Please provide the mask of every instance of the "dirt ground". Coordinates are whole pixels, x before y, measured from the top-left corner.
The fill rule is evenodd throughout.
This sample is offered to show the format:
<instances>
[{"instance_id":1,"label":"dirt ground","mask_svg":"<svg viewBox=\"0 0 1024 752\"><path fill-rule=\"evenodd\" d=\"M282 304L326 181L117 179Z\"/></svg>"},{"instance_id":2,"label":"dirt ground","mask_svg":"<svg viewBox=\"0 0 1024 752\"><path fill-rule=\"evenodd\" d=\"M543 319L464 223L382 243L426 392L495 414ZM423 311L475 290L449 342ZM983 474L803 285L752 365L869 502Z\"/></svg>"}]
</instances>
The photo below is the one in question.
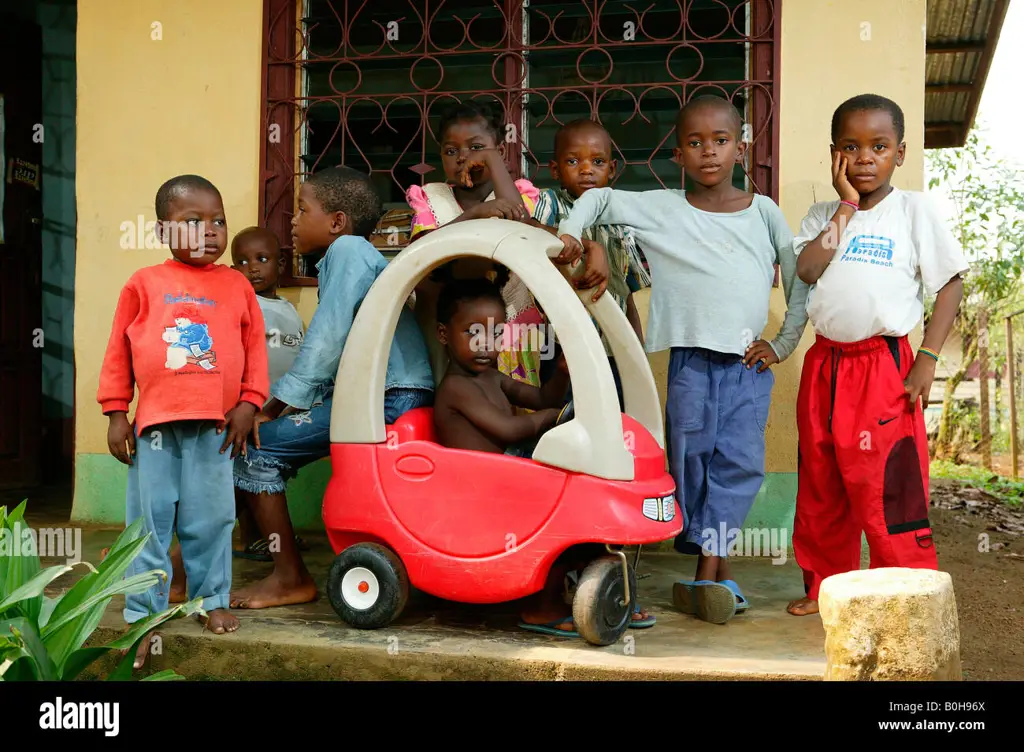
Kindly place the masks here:
<instances>
[{"instance_id":1,"label":"dirt ground","mask_svg":"<svg viewBox=\"0 0 1024 752\"><path fill-rule=\"evenodd\" d=\"M1024 509L1010 507L985 493L951 480L935 479L932 483L932 507L930 514L941 568L952 576L956 594L961 632L961 657L965 680L1024 680Z\"/></svg>"}]
</instances>

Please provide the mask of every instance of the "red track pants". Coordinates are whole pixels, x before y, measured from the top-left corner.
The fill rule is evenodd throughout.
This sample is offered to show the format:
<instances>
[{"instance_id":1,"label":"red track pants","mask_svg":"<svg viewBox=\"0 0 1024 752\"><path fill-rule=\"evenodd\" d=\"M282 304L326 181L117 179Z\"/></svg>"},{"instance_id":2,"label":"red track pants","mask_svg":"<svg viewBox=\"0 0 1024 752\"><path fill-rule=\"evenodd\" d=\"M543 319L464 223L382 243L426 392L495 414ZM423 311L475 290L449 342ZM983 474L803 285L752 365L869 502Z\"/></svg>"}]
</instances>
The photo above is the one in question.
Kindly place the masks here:
<instances>
[{"instance_id":1,"label":"red track pants","mask_svg":"<svg viewBox=\"0 0 1024 752\"><path fill-rule=\"evenodd\" d=\"M830 576L860 568L862 530L868 540L871 567L938 568L928 517L928 451L925 424L920 402L911 414L903 383L915 359L907 338L875 338L855 343L837 343L819 336L805 357L799 391L797 416L799 436L798 489L793 541L794 552L803 572L807 597L816 601L821 581Z\"/></svg>"}]
</instances>

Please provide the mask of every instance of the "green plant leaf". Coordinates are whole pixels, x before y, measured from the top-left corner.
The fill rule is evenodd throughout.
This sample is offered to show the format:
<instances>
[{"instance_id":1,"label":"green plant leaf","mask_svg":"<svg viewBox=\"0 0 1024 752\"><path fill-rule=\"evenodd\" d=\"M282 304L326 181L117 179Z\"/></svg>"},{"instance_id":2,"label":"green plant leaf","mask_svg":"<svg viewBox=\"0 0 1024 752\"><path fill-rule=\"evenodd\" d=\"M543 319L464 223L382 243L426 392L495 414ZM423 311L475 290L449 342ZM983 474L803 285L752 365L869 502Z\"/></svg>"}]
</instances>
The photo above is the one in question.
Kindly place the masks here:
<instances>
[{"instance_id":1,"label":"green plant leaf","mask_svg":"<svg viewBox=\"0 0 1024 752\"><path fill-rule=\"evenodd\" d=\"M60 601L60 597L54 598L50 598L44 595L42 601L40 613L37 622L40 628L45 627L49 620L52 613Z\"/></svg>"},{"instance_id":2,"label":"green plant leaf","mask_svg":"<svg viewBox=\"0 0 1024 752\"><path fill-rule=\"evenodd\" d=\"M6 682L33 681L41 681L39 673L35 663L30 656L23 655L7 667L1 678Z\"/></svg>"},{"instance_id":3,"label":"green plant leaf","mask_svg":"<svg viewBox=\"0 0 1024 752\"><path fill-rule=\"evenodd\" d=\"M122 532L110 549L106 558L101 562L93 573L84 576L65 593L51 615L51 620L58 618L81 603L98 588L100 589L121 578L124 572L142 549L148 536L139 537L142 527L140 518Z\"/></svg>"},{"instance_id":4,"label":"green plant leaf","mask_svg":"<svg viewBox=\"0 0 1024 752\"><path fill-rule=\"evenodd\" d=\"M57 618L52 618L50 623L42 631L43 639L58 666L62 666L70 654L82 646L98 625L109 602L115 595L144 592L157 583L160 579L151 573L143 573L117 582L98 592L90 595L84 602Z\"/></svg>"},{"instance_id":5,"label":"green plant leaf","mask_svg":"<svg viewBox=\"0 0 1024 752\"><path fill-rule=\"evenodd\" d=\"M106 653L113 650L127 650L129 655L133 657L141 639L161 624L173 619L186 617L196 613L203 613L201 606L202 598L182 604L178 604L161 613L147 617L134 623L125 634L105 646L78 649L71 654L63 666L62 680L73 680L86 668Z\"/></svg>"},{"instance_id":6,"label":"green plant leaf","mask_svg":"<svg viewBox=\"0 0 1024 752\"><path fill-rule=\"evenodd\" d=\"M186 680L186 677L176 673L173 669L167 669L143 678L139 681L182 681Z\"/></svg>"},{"instance_id":7,"label":"green plant leaf","mask_svg":"<svg viewBox=\"0 0 1024 752\"><path fill-rule=\"evenodd\" d=\"M0 600L3 600L41 571L39 558L34 551L28 555L23 555L21 548L22 536L24 532L31 532L32 528L24 522L24 513L27 506L26 499L10 514L5 516L4 524L0 528L0 536L11 542L16 549L8 555L0 555ZM41 597L27 598L19 607L18 611L35 623L38 619L41 602ZM0 614L4 611L0 607Z\"/></svg>"},{"instance_id":8,"label":"green plant leaf","mask_svg":"<svg viewBox=\"0 0 1024 752\"><path fill-rule=\"evenodd\" d=\"M43 593L47 585L72 569L72 565L58 565L39 572L33 577L10 593L7 597L0 602L0 615L25 600L39 596Z\"/></svg>"},{"instance_id":9,"label":"green plant leaf","mask_svg":"<svg viewBox=\"0 0 1024 752\"><path fill-rule=\"evenodd\" d=\"M80 673L93 663L107 654L110 650L109 646L82 648L72 653L63 665L60 677L62 681L70 681L76 679Z\"/></svg>"},{"instance_id":10,"label":"green plant leaf","mask_svg":"<svg viewBox=\"0 0 1024 752\"><path fill-rule=\"evenodd\" d=\"M93 573L81 578L68 592L64 593L42 630L42 637L59 668L74 651L80 648L100 623L109 601L114 595L130 592L143 592L158 582L162 572L150 572L129 580L122 579L126 571L145 544L149 534L140 538L141 520L137 520L121 534L111 548L107 556ZM66 618L72 613L82 617L78 620Z\"/></svg>"},{"instance_id":11,"label":"green plant leaf","mask_svg":"<svg viewBox=\"0 0 1024 752\"><path fill-rule=\"evenodd\" d=\"M197 598L185 603L176 604L162 613L152 615L136 622L132 626L125 634L107 645L108 648L122 650L137 645L139 639L162 624L170 620L182 618L196 614L202 614L206 612L201 608L202 598Z\"/></svg>"},{"instance_id":12,"label":"green plant leaf","mask_svg":"<svg viewBox=\"0 0 1024 752\"><path fill-rule=\"evenodd\" d=\"M24 513L27 507L27 497L11 512L6 515L6 522L12 525L17 522L23 521L24 517Z\"/></svg>"},{"instance_id":13,"label":"green plant leaf","mask_svg":"<svg viewBox=\"0 0 1024 752\"><path fill-rule=\"evenodd\" d=\"M35 673L40 681L54 681L58 679L56 667L33 624L23 617L19 617L0 622L0 634L12 636L12 641L19 646L19 656L30 658L35 668ZM8 661L13 658L9 650L7 656ZM13 680L5 674L8 681Z\"/></svg>"}]
</instances>

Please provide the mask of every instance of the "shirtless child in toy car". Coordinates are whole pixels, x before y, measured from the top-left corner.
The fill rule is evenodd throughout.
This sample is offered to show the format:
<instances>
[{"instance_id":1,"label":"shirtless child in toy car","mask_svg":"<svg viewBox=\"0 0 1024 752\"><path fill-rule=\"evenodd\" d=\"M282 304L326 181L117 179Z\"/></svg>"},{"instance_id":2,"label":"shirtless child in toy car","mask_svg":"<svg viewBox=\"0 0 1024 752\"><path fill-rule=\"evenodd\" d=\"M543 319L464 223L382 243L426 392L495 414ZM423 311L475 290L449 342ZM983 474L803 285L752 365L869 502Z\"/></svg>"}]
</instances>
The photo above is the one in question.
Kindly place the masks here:
<instances>
[{"instance_id":1,"label":"shirtless child in toy car","mask_svg":"<svg viewBox=\"0 0 1024 752\"><path fill-rule=\"evenodd\" d=\"M497 350L506 320L506 308L498 284L483 278L450 281L439 294L437 313L439 342L448 350L449 366L435 394L434 419L439 443L446 447L506 454L529 459L540 436L557 423L569 382L568 370L563 357L556 375L542 389L513 379L497 369ZM515 406L536 412L516 416Z\"/></svg>"}]
</instances>

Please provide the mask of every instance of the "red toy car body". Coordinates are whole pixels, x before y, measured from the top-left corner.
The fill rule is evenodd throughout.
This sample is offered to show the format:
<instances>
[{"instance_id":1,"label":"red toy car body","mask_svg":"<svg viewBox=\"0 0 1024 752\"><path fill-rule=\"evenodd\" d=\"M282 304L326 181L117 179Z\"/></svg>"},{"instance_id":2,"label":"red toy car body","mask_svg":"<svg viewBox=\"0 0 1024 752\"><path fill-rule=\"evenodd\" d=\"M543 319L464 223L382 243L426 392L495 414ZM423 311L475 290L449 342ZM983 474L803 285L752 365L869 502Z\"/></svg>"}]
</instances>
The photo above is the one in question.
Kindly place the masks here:
<instances>
[{"instance_id":1,"label":"red toy car body","mask_svg":"<svg viewBox=\"0 0 1024 752\"><path fill-rule=\"evenodd\" d=\"M558 254L562 244L541 230L506 220L472 220L441 228L406 249L386 268L364 300L349 334L339 368L331 420L331 477L323 501L323 521L336 557L328 576L327 593L333 608L347 624L371 630L389 625L404 609L411 586L442 599L464 603L489 604L513 601L541 591L557 558L596 545L602 551L582 571L573 601L574 628L591 644L610 645L628 629L636 602L636 577L621 547L656 543L674 538L684 526L661 444L662 414L647 357L620 308L608 297L585 305L549 260ZM421 276L450 257L452 247L506 264L526 282L560 333L563 347L572 377L575 409L539 440L532 459L448 448L437 443L431 408L414 409L386 427L382 418L384 375L387 362L387 333L393 332L403 303ZM597 318L611 343L622 380L628 413L620 413L608 360L587 310Z\"/></svg>"}]
</instances>

